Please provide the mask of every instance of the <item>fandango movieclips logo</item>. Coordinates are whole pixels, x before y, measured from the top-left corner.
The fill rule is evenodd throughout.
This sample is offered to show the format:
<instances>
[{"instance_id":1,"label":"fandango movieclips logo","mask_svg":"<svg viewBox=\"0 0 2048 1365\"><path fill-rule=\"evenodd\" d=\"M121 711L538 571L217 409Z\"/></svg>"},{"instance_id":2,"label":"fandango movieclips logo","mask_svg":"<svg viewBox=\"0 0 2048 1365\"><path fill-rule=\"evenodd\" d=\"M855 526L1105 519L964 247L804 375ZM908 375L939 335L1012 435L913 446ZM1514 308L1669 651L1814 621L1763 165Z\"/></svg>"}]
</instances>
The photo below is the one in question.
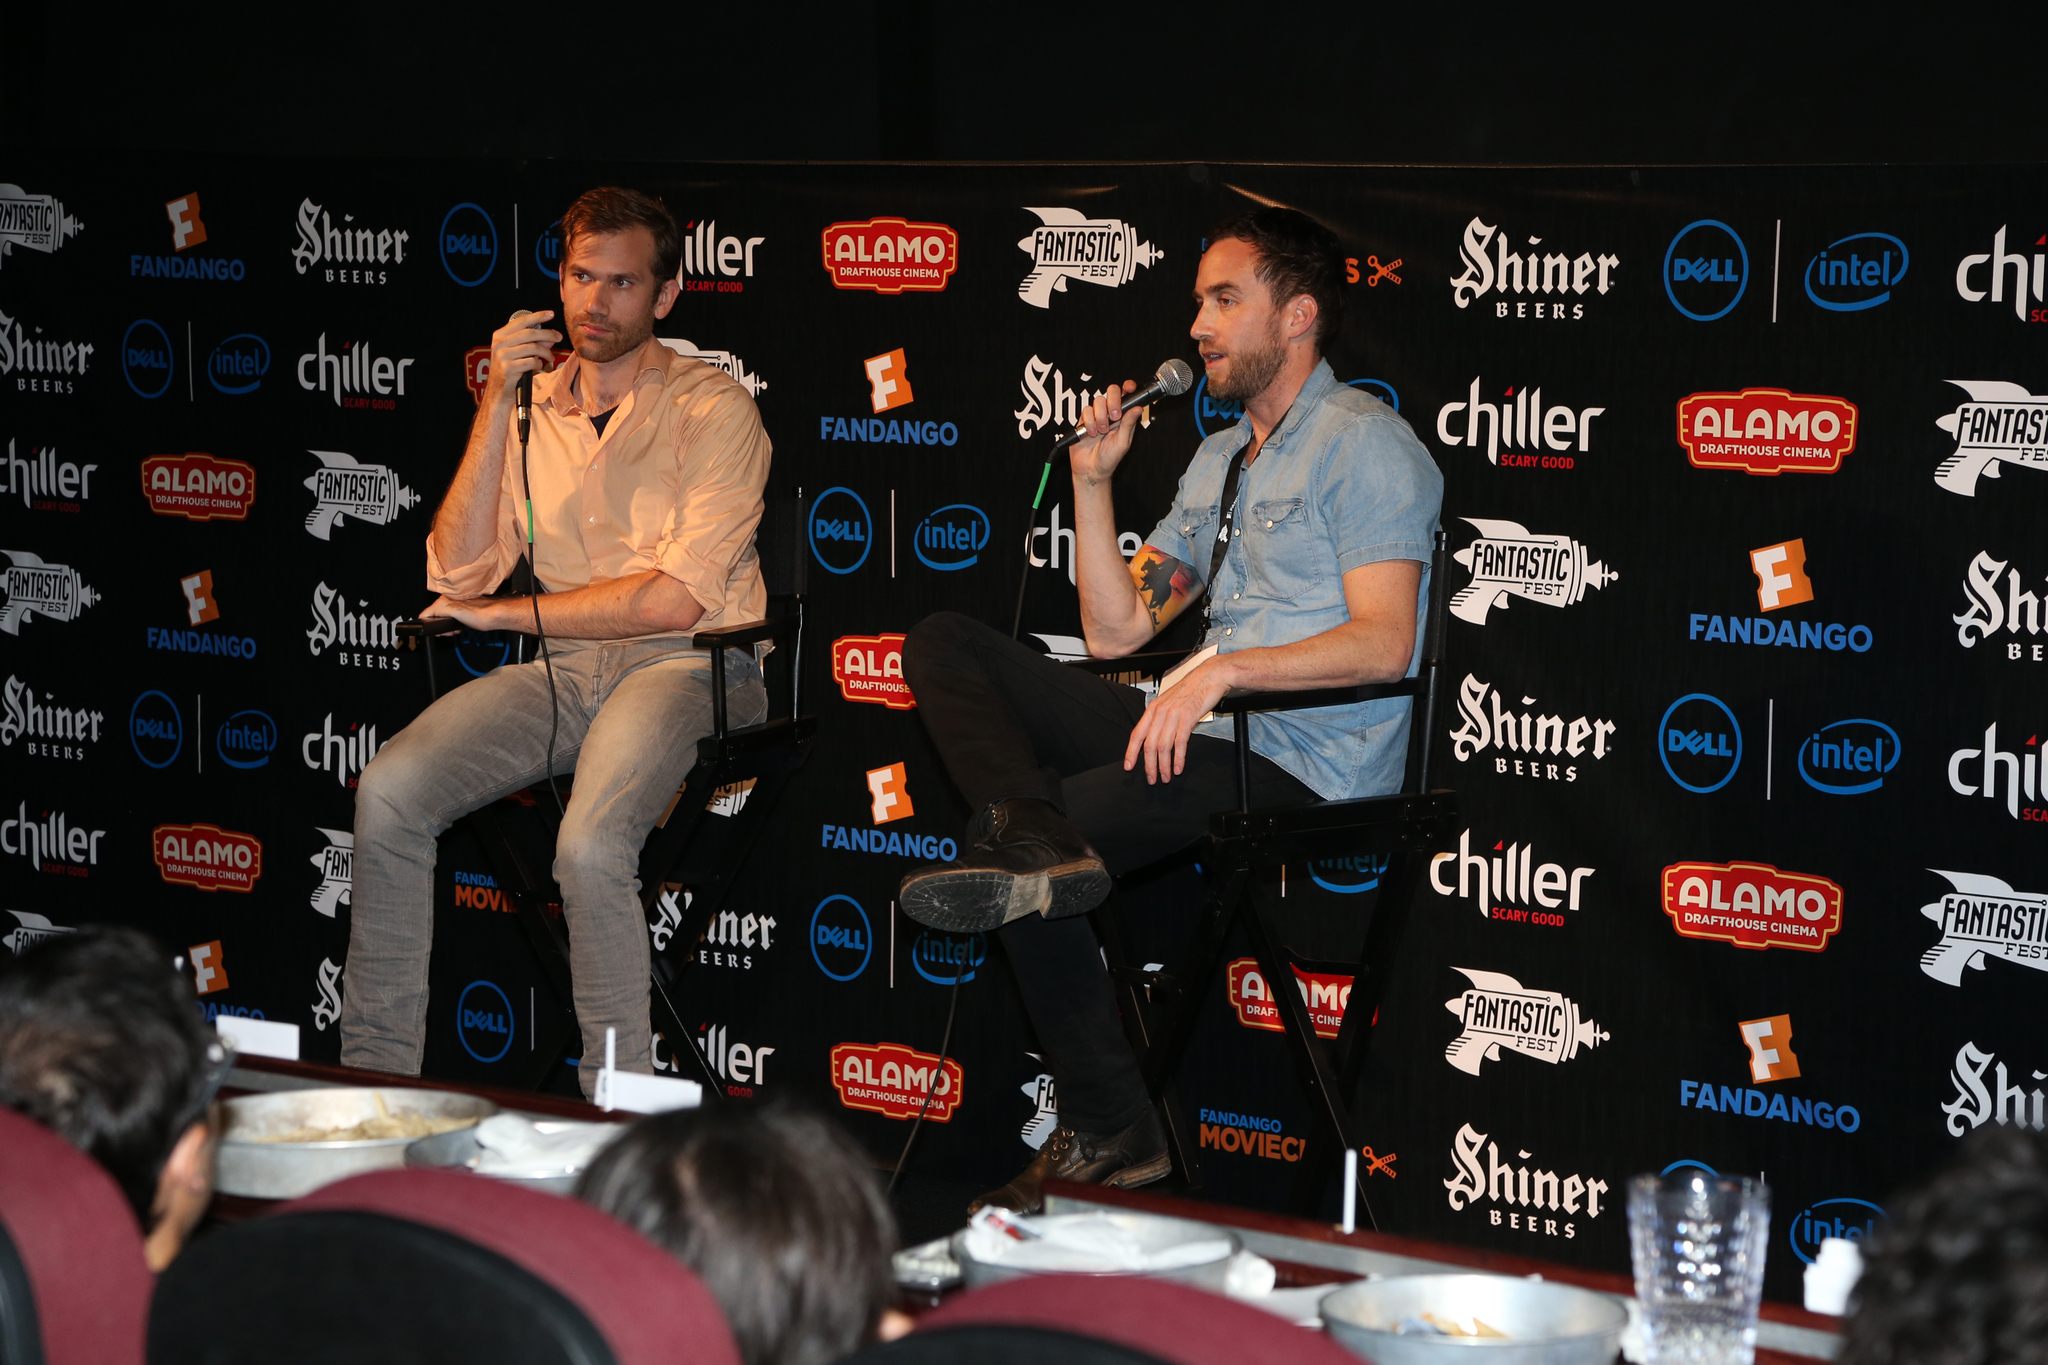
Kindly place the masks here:
<instances>
[{"instance_id":1,"label":"fandango movieclips logo","mask_svg":"<svg viewBox=\"0 0 2048 1365\"><path fill-rule=\"evenodd\" d=\"M1834 722L1804 739L1797 757L1799 776L1815 790L1838 795L1862 794L1882 788L1885 776L1898 764L1901 747L1896 731L1881 721L1866 719L1850 719Z\"/></svg>"},{"instance_id":2,"label":"fandango movieclips logo","mask_svg":"<svg viewBox=\"0 0 2048 1365\"><path fill-rule=\"evenodd\" d=\"M1811 1264L1819 1254L1822 1242L1831 1238L1854 1242L1867 1240L1874 1232L1877 1223L1888 1216L1882 1207L1869 1201L1846 1197L1820 1200L1794 1215L1788 1231L1788 1245L1801 1262Z\"/></svg>"},{"instance_id":3,"label":"fandango movieclips logo","mask_svg":"<svg viewBox=\"0 0 2048 1365\"><path fill-rule=\"evenodd\" d=\"M278 734L275 722L265 713L255 710L244 710L231 716L221 724L216 733L217 755L229 766L240 769L253 769L267 765L277 745Z\"/></svg>"},{"instance_id":4,"label":"fandango movieclips logo","mask_svg":"<svg viewBox=\"0 0 2048 1365\"><path fill-rule=\"evenodd\" d=\"M914 969L926 980L939 985L949 986L974 980L978 969L985 963L987 952L985 935L957 936L927 930L921 934L913 945L911 959Z\"/></svg>"},{"instance_id":5,"label":"fandango movieclips logo","mask_svg":"<svg viewBox=\"0 0 2048 1365\"><path fill-rule=\"evenodd\" d=\"M990 537L990 520L979 508L965 504L955 504L937 509L926 517L915 530L913 546L918 559L929 568L942 571L957 571L978 563L979 552L986 547Z\"/></svg>"},{"instance_id":6,"label":"fandango movieclips logo","mask_svg":"<svg viewBox=\"0 0 2048 1365\"><path fill-rule=\"evenodd\" d=\"M1663 268L1664 286L1670 303L1684 316L1695 321L1714 321L1727 315L1744 296L1750 269L1745 244L1732 227L1717 220L1698 220L1681 229L1668 246Z\"/></svg>"},{"instance_id":7,"label":"fandango movieclips logo","mask_svg":"<svg viewBox=\"0 0 2048 1365\"><path fill-rule=\"evenodd\" d=\"M1667 775L1685 790L1706 795L1725 787L1739 768L1742 756L1742 729L1728 706L1717 698L1696 692L1675 700L1661 718L1658 729L1660 758Z\"/></svg>"},{"instance_id":8,"label":"fandango movieclips logo","mask_svg":"<svg viewBox=\"0 0 2048 1365\"><path fill-rule=\"evenodd\" d=\"M1856 312L1876 307L1890 300L1892 287L1906 276L1910 255L1903 241L1887 233L1861 233L1839 239L1820 251L1806 266L1802 282L1808 298L1819 307L1834 312Z\"/></svg>"},{"instance_id":9,"label":"fandango movieclips logo","mask_svg":"<svg viewBox=\"0 0 2048 1365\"><path fill-rule=\"evenodd\" d=\"M486 979L469 983L459 999L457 1010L458 1036L466 1052L478 1062L493 1063L504 1058L512 1045L514 1016L509 999L501 988Z\"/></svg>"},{"instance_id":10,"label":"fandango movieclips logo","mask_svg":"<svg viewBox=\"0 0 2048 1365\"><path fill-rule=\"evenodd\" d=\"M811 506L807 534L811 550L820 565L835 574L851 574L863 565L871 547L873 522L864 500L849 487L836 486L823 491Z\"/></svg>"},{"instance_id":11,"label":"fandango movieclips logo","mask_svg":"<svg viewBox=\"0 0 2048 1365\"><path fill-rule=\"evenodd\" d=\"M460 286L473 287L484 283L494 270L498 252L498 242L494 221L486 211L474 203L462 202L450 209L444 219L436 239L444 269Z\"/></svg>"},{"instance_id":12,"label":"fandango movieclips logo","mask_svg":"<svg viewBox=\"0 0 2048 1365\"><path fill-rule=\"evenodd\" d=\"M206 362L206 372L210 383L222 394L239 395L252 392L258 388L271 363L271 354L267 343L259 336L244 333L229 337L217 344Z\"/></svg>"},{"instance_id":13,"label":"fandango movieclips logo","mask_svg":"<svg viewBox=\"0 0 2048 1365\"><path fill-rule=\"evenodd\" d=\"M862 974L872 955L873 933L865 908L849 896L834 894L823 899L814 910L808 936L815 963L827 977L836 981L850 981Z\"/></svg>"}]
</instances>

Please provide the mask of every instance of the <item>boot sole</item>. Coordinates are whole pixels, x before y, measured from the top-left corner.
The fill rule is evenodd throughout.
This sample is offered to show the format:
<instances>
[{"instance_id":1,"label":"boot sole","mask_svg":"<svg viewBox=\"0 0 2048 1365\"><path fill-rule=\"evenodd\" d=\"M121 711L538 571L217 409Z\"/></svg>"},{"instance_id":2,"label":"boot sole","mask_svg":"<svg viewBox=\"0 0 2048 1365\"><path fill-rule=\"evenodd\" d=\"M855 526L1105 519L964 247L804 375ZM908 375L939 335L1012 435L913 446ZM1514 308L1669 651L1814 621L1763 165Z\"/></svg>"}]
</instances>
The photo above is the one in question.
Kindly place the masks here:
<instances>
[{"instance_id":1,"label":"boot sole","mask_svg":"<svg viewBox=\"0 0 2048 1365\"><path fill-rule=\"evenodd\" d=\"M971 868L939 870L905 879L900 891L899 907L914 921L947 933L986 933L1031 913L1041 913L1047 918L1065 918L1092 910L1106 898L1112 886L1109 875L1100 860L1088 859L1059 865L1027 875L993 869Z\"/></svg>"}]
</instances>

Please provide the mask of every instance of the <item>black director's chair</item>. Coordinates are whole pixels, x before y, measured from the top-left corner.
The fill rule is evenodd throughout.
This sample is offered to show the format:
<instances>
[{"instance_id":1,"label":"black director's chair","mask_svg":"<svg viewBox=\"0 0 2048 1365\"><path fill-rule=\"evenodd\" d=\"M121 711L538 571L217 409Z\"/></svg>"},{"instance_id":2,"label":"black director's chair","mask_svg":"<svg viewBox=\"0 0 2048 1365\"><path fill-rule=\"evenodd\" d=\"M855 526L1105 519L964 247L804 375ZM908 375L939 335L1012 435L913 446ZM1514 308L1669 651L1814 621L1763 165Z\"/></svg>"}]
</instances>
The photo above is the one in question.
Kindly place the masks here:
<instances>
[{"instance_id":1,"label":"black director's chair","mask_svg":"<svg viewBox=\"0 0 2048 1365\"><path fill-rule=\"evenodd\" d=\"M738 872L763 834L781 793L806 759L815 734L816 718L802 714L800 688L804 618L803 499L800 489L793 501L771 502L756 541L771 590L767 618L692 635L692 647L712 651L712 732L698 741L698 758L643 846L638 870L642 914L651 920L651 1020L680 1066L685 1054L694 1060L710 1096L722 1096L724 1083L697 1047L678 1010L681 978L696 957L697 945L720 914ZM477 838L553 994L555 1008L536 1021L541 1038L524 1085L539 1090L555 1072L567 1046L578 1040L561 893L551 874L552 848L560 818L544 782L472 812L457 823ZM731 727L727 715L725 649L750 648L765 640L774 646L763 666L769 701L768 717L757 726ZM400 623L398 633L424 649L430 695L439 698L433 638L460 633L461 623L444 618ZM691 854L716 804L728 825L716 857L697 863ZM535 836L527 810L545 827L545 839ZM566 799L574 777L557 779ZM689 882L676 879L688 865Z\"/></svg>"},{"instance_id":2,"label":"black director's chair","mask_svg":"<svg viewBox=\"0 0 2048 1365\"><path fill-rule=\"evenodd\" d=\"M1177 971L1148 971L1135 967L1109 905L1093 913L1125 1027L1153 1100L1163 1109L1175 1158L1189 1184L1199 1184L1196 1134L1174 1092L1174 1079L1195 1025L1204 992L1220 974L1228 932L1242 924L1277 1007L1296 1071L1316 1107L1316 1121L1293 1193L1298 1212L1312 1213L1329 1159L1364 1146L1364 1132L1347 1099L1358 1087L1379 1002L1395 963L1430 851L1449 838L1457 812L1456 793L1427 787L1442 682L1448 575L1447 537L1436 533L1423 647L1417 676L1392 683L1301 691L1233 692L1217 703L1216 713L1231 715L1238 755L1237 808L1213 814L1201 860L1213 889ZM1249 716L1256 712L1304 710L1395 697L1414 697L1402 793L1390 796L1259 809L1249 806ZM1310 859L1383 851L1388 859L1337 1037L1330 1044L1318 1036L1291 969L1277 911L1251 894L1259 872ZM1103 675L1158 675L1184 656L1167 653L1075 662Z\"/></svg>"}]
</instances>

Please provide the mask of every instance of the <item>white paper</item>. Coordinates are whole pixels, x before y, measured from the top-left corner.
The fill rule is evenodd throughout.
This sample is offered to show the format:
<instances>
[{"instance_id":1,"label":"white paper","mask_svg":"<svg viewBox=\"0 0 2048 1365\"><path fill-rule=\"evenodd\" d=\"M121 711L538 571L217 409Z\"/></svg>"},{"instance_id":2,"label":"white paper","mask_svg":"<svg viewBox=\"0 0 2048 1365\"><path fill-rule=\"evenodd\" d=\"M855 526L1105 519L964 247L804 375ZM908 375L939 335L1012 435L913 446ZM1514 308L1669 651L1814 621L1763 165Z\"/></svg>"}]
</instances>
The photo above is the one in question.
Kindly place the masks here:
<instances>
[{"instance_id":1,"label":"white paper","mask_svg":"<svg viewBox=\"0 0 2048 1365\"><path fill-rule=\"evenodd\" d=\"M594 1101L600 1108L650 1114L701 1106L703 1093L701 1084L694 1081L630 1072L608 1070L600 1073Z\"/></svg>"},{"instance_id":2,"label":"white paper","mask_svg":"<svg viewBox=\"0 0 2048 1365\"><path fill-rule=\"evenodd\" d=\"M215 1018L217 1035L232 1043L238 1053L248 1056L259 1056L295 1061L300 1058L300 1029L298 1025L223 1014Z\"/></svg>"},{"instance_id":3,"label":"white paper","mask_svg":"<svg viewBox=\"0 0 2048 1365\"><path fill-rule=\"evenodd\" d=\"M1190 655L1161 677L1158 695L1162 695L1189 673L1219 652L1218 647L1211 645ZM1215 718L1215 713L1211 711L1203 716L1198 723L1205 723Z\"/></svg>"},{"instance_id":4,"label":"white paper","mask_svg":"<svg viewBox=\"0 0 2048 1365\"><path fill-rule=\"evenodd\" d=\"M1031 1270L1082 1272L1154 1272L1212 1263L1229 1255L1229 1243L1222 1239L1208 1239L1178 1244L1147 1253L1141 1245L1138 1231L1112 1214L1076 1214L1016 1219L1040 1235L1034 1239L1020 1241L1008 1235L997 1222L977 1218L969 1223L965 1245L969 1255L981 1262Z\"/></svg>"}]
</instances>

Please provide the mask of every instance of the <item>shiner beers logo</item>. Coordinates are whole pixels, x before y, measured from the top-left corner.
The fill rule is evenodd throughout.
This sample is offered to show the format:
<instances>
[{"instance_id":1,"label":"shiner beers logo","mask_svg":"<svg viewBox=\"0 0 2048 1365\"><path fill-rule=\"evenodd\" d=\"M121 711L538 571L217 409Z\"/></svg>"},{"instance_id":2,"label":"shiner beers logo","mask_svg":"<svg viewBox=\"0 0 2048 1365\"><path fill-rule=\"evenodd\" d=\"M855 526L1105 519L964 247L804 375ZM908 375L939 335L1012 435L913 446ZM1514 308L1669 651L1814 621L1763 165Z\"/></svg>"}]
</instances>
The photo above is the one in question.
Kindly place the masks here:
<instances>
[{"instance_id":1,"label":"shiner beers logo","mask_svg":"<svg viewBox=\"0 0 2048 1365\"><path fill-rule=\"evenodd\" d=\"M1941 940L1924 952L1919 963L1924 974L1951 986L1961 986L1964 969L1983 970L1986 956L1999 958L2039 971L2048 971L2048 894L2018 892L2001 879L1985 875L1932 869L1949 881L1955 890L1922 907L1920 913L1941 928Z\"/></svg>"},{"instance_id":2,"label":"shiner beers logo","mask_svg":"<svg viewBox=\"0 0 2048 1365\"><path fill-rule=\"evenodd\" d=\"M1957 439L1957 449L1937 466L1934 481L1946 490L1964 496L1976 496L1978 477L1999 478L2001 462L2048 471L2048 396L2036 396L2020 385L2003 381L1948 380L1970 396L1955 411L1937 419L1934 424Z\"/></svg>"},{"instance_id":3,"label":"shiner beers logo","mask_svg":"<svg viewBox=\"0 0 2048 1365\"><path fill-rule=\"evenodd\" d=\"M421 498L385 466L360 464L355 458L341 451L308 451L324 466L304 481L304 486L315 494L316 507L306 515L305 525L308 532L321 540L330 540L332 531L346 516L376 525L387 525L402 511L418 504Z\"/></svg>"},{"instance_id":4,"label":"shiner beers logo","mask_svg":"<svg viewBox=\"0 0 2048 1365\"><path fill-rule=\"evenodd\" d=\"M841 1043L831 1052L831 1077L843 1106L901 1120L915 1119L922 1112L929 1121L950 1122L963 1098L963 1071L959 1061L946 1057L940 1072L941 1058L894 1043Z\"/></svg>"},{"instance_id":5,"label":"shiner beers logo","mask_svg":"<svg viewBox=\"0 0 2048 1365\"><path fill-rule=\"evenodd\" d=\"M1746 388L1738 392L1693 393L1677 403L1677 440L1686 449L1690 463L1699 468L1740 470L1757 475L1775 476L1785 472L1835 473L1855 445L1858 409L1846 400L1828 396L1795 395L1783 389Z\"/></svg>"},{"instance_id":6,"label":"shiner beers logo","mask_svg":"<svg viewBox=\"0 0 2048 1365\"><path fill-rule=\"evenodd\" d=\"M1471 982L1471 988L1444 1002L1446 1009L1462 1021L1462 1032L1446 1047L1445 1060L1460 1070L1477 1076L1484 1061L1499 1061L1503 1047L1555 1065L1574 1056L1581 1047L1594 1048L1612 1036L1580 1013L1578 1005L1558 992L1524 988L1518 980L1503 973L1454 967Z\"/></svg>"},{"instance_id":7,"label":"shiner beers logo","mask_svg":"<svg viewBox=\"0 0 2048 1365\"><path fill-rule=\"evenodd\" d=\"M822 235L823 264L837 289L868 289L889 295L909 291L943 291L958 266L958 233L947 224L913 223L901 218L877 218L862 222L839 222L826 227Z\"/></svg>"},{"instance_id":8,"label":"shiner beers logo","mask_svg":"<svg viewBox=\"0 0 2048 1365\"><path fill-rule=\"evenodd\" d=\"M1600 589L1620 576L1592 558L1586 548L1568 536L1532 534L1518 523L1467 517L1462 519L1477 529L1479 537L1452 557L1471 572L1472 582L1452 595L1448 610L1461 619L1483 627L1491 608L1507 609L1512 596L1556 607L1568 606L1582 600L1588 587Z\"/></svg>"},{"instance_id":9,"label":"shiner beers logo","mask_svg":"<svg viewBox=\"0 0 2048 1365\"><path fill-rule=\"evenodd\" d=\"M1149 242L1139 242L1137 230L1118 219L1092 220L1078 210L1061 207L1028 207L1025 211L1036 215L1042 222L1016 245L1032 259L1032 267L1018 287L1020 299L1037 308L1049 308L1053 292L1065 292L1070 279L1113 288L1131 281L1140 266L1149 267L1166 256Z\"/></svg>"},{"instance_id":10,"label":"shiner beers logo","mask_svg":"<svg viewBox=\"0 0 2048 1365\"><path fill-rule=\"evenodd\" d=\"M1817 875L1783 872L1765 864L1738 862L1722 865L1688 861L1665 867L1662 878L1662 905L1681 936L1724 941L1745 949L1790 948L1819 953L1840 928L1844 893L1838 884Z\"/></svg>"},{"instance_id":11,"label":"shiner beers logo","mask_svg":"<svg viewBox=\"0 0 2048 1365\"><path fill-rule=\"evenodd\" d=\"M245 520L256 497L256 472L250 464L198 452L188 452L182 455L158 455L143 460L141 468L142 488L154 514L180 516L197 522L214 519Z\"/></svg>"},{"instance_id":12,"label":"shiner beers logo","mask_svg":"<svg viewBox=\"0 0 2048 1365\"><path fill-rule=\"evenodd\" d=\"M1246 957L1234 960L1227 967L1229 998L1242 1027L1279 1032L1284 1030L1279 1007L1255 958ZM1304 971L1293 963L1289 965L1317 1036L1327 1039L1336 1039L1353 985L1354 976Z\"/></svg>"},{"instance_id":13,"label":"shiner beers logo","mask_svg":"<svg viewBox=\"0 0 2048 1365\"><path fill-rule=\"evenodd\" d=\"M917 703L902 675L902 648L906 637L900 633L873 636L847 636L834 640L832 648L832 674L844 698L850 701L882 704L891 709L913 709Z\"/></svg>"},{"instance_id":14,"label":"shiner beers logo","mask_svg":"<svg viewBox=\"0 0 2048 1365\"><path fill-rule=\"evenodd\" d=\"M249 834L225 830L210 824L200 823L189 826L159 825L152 833L153 857L164 881L210 892L224 890L251 892L262 871L262 844Z\"/></svg>"}]
</instances>

